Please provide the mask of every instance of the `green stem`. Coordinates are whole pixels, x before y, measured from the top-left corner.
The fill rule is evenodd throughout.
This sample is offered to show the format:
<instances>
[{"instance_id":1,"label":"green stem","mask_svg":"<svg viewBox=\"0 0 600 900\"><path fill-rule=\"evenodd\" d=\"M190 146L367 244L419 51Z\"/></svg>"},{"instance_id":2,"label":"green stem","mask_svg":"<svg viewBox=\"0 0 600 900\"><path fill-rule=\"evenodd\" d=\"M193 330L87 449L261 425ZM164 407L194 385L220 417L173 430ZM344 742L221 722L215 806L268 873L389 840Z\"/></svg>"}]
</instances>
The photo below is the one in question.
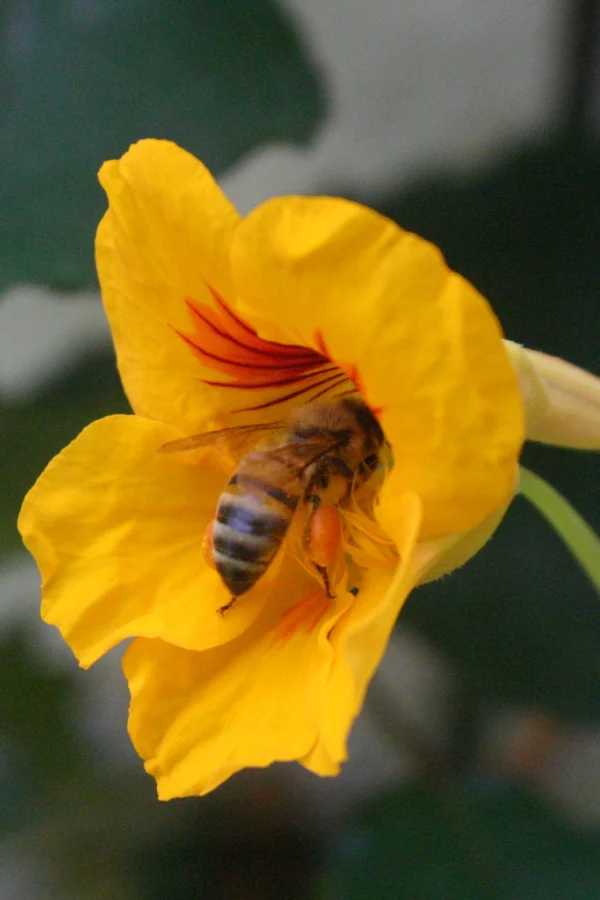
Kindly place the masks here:
<instances>
[{"instance_id":1,"label":"green stem","mask_svg":"<svg viewBox=\"0 0 600 900\"><path fill-rule=\"evenodd\" d=\"M559 492L540 477L521 466L519 492L528 499L542 514L557 532L600 593L600 539L591 527Z\"/></svg>"}]
</instances>

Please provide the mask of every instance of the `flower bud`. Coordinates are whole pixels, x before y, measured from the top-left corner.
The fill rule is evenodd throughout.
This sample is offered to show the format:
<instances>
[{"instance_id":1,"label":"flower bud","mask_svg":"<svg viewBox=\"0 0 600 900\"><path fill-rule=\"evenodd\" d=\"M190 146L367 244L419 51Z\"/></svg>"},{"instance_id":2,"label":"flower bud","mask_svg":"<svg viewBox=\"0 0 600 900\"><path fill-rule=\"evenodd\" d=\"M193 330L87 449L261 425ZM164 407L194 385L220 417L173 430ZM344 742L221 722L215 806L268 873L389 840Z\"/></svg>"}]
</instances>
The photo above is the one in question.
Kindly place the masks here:
<instances>
[{"instance_id":1,"label":"flower bud","mask_svg":"<svg viewBox=\"0 0 600 900\"><path fill-rule=\"evenodd\" d=\"M575 449L600 450L600 378L559 358L525 348L511 341L505 341L506 345L518 376L526 412L526 437L530 440Z\"/></svg>"}]
</instances>

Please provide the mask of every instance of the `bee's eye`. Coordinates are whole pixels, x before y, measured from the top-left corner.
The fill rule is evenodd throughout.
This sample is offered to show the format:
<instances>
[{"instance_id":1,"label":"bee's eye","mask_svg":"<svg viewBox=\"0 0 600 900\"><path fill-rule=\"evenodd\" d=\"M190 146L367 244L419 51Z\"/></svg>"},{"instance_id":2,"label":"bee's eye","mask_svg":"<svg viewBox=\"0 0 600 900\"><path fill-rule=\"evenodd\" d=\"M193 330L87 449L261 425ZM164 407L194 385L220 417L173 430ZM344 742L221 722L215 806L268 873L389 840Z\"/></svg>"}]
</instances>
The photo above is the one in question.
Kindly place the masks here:
<instances>
[{"instance_id":1,"label":"bee's eye","mask_svg":"<svg viewBox=\"0 0 600 900\"><path fill-rule=\"evenodd\" d=\"M363 465L367 468L371 470L375 469L377 467L379 460L378 454L374 453L366 457L363 461Z\"/></svg>"}]
</instances>

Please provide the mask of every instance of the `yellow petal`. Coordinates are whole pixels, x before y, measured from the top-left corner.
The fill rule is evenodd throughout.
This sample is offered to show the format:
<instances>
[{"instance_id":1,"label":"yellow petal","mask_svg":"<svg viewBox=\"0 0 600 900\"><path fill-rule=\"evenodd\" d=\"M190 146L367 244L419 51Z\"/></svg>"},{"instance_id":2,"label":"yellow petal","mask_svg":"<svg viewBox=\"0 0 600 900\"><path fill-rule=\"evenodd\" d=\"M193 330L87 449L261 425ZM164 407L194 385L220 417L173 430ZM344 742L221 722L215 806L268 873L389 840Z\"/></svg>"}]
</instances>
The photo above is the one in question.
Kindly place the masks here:
<instances>
[{"instance_id":1,"label":"yellow petal","mask_svg":"<svg viewBox=\"0 0 600 900\"><path fill-rule=\"evenodd\" d=\"M57 626L83 666L87 666L124 638L137 635L161 638L187 648L200 649L222 643L241 633L257 616L277 575L276 567L224 617L215 611L230 598L217 573L206 564L202 550L203 531L214 515L218 497L230 474L218 466L218 456L213 450L191 455L159 453L159 447L180 434L168 426L136 416L115 416L95 422L50 463L26 497L19 520L20 531L42 574L42 615L46 622Z\"/></svg>"},{"instance_id":2,"label":"yellow petal","mask_svg":"<svg viewBox=\"0 0 600 900\"><path fill-rule=\"evenodd\" d=\"M189 330L190 320L185 299L212 302L207 283L224 297L230 297L229 246L240 217L201 162L177 146L165 141L145 140L133 146L121 159L104 163L99 178L108 196L109 208L98 229L96 249L97 266L105 307L112 331L121 378L132 407L138 414L167 422L188 433L206 430L206 421L217 417L221 393L199 384L203 369L174 329Z\"/></svg>"},{"instance_id":3,"label":"yellow petal","mask_svg":"<svg viewBox=\"0 0 600 900\"><path fill-rule=\"evenodd\" d=\"M316 627L310 616L295 629L278 628L282 606L266 609L264 615L243 635L224 646L201 653L185 651L160 641L136 639L128 649L122 662L131 692L129 731L136 750L145 761L145 769L157 779L160 799L207 793L235 772L246 767L264 767L275 761L292 760L303 756L316 741L320 705L333 655L326 635L352 598L348 596L330 605ZM301 577L289 582L284 602L291 605L305 594L310 583Z\"/></svg>"},{"instance_id":4,"label":"yellow petal","mask_svg":"<svg viewBox=\"0 0 600 900\"><path fill-rule=\"evenodd\" d=\"M236 308L265 338L326 349L331 359L351 374L371 408L380 411L380 421L393 449L395 466L385 490L396 496L411 490L423 498L423 538L433 538L472 528L509 498L515 480L517 459L523 437L523 411L517 381L502 341L500 327L488 304L468 282L449 270L437 248L374 212L340 198L277 198L254 210L235 232L232 249L232 271L239 300Z\"/></svg>"},{"instance_id":5,"label":"yellow petal","mask_svg":"<svg viewBox=\"0 0 600 900\"><path fill-rule=\"evenodd\" d=\"M322 775L335 774L339 763L347 758L346 742L352 724L362 705L368 685L384 653L392 630L405 600L416 581L416 572L413 560L415 545L421 522L421 502L415 494L405 494L399 502L398 518L404 524L398 547L401 560L395 572L366 570L355 602L333 628L330 637L334 657L323 703L318 742L301 761L306 767Z\"/></svg>"},{"instance_id":6,"label":"yellow petal","mask_svg":"<svg viewBox=\"0 0 600 900\"><path fill-rule=\"evenodd\" d=\"M502 520L510 504L506 504L486 518L483 522L469 531L456 535L420 544L415 549L413 568L418 574L417 584L425 584L438 579L461 567L482 549L485 544L489 541Z\"/></svg>"},{"instance_id":7,"label":"yellow petal","mask_svg":"<svg viewBox=\"0 0 600 900\"><path fill-rule=\"evenodd\" d=\"M506 343L519 378L525 405L527 424L527 439L575 449L600 450L600 378L559 358L525 348L508 340Z\"/></svg>"}]
</instances>

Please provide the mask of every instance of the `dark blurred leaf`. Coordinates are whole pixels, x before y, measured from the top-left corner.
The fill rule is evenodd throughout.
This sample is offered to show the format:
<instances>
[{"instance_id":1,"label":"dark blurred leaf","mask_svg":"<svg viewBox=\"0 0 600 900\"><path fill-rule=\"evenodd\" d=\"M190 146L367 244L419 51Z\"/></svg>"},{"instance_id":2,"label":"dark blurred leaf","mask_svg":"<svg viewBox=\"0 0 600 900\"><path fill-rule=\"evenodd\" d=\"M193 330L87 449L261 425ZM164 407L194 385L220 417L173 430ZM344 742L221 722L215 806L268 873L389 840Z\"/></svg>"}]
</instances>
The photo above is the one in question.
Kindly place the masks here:
<instances>
[{"instance_id":1,"label":"dark blurred leaf","mask_svg":"<svg viewBox=\"0 0 600 900\"><path fill-rule=\"evenodd\" d=\"M0 790L3 800L0 806L0 827L14 824L15 819L31 819L35 813L35 805L30 802L44 787L64 783L71 779L80 759L73 731L70 705L73 700L73 679L69 676L48 671L40 667L39 659L28 648L25 634L3 634L0 644L0 745L3 751Z\"/></svg>"},{"instance_id":2,"label":"dark blurred leaf","mask_svg":"<svg viewBox=\"0 0 600 900\"><path fill-rule=\"evenodd\" d=\"M137 856L130 858L130 871L136 872L143 900L189 900L197 897L249 900L305 900L312 897L315 875L323 856L323 822L316 821L287 763L282 764L263 769L249 769L237 774L216 791L200 798L175 801L169 804L191 814L184 836L147 844Z\"/></svg>"},{"instance_id":3,"label":"dark blurred leaf","mask_svg":"<svg viewBox=\"0 0 600 900\"><path fill-rule=\"evenodd\" d=\"M103 160L120 156L130 143L144 137L170 138L201 157L213 171L220 172L258 142L270 139L305 141L311 136L323 109L323 97L309 60L277 6L272 0L120 0L104 3L91 0L51 0L42 4L29 0L9 0L0 13L2 49L0 76L0 209L0 287L14 280L35 280L67 288L93 283L93 234L105 204L95 175Z\"/></svg>"},{"instance_id":4,"label":"dark blurred leaf","mask_svg":"<svg viewBox=\"0 0 600 900\"><path fill-rule=\"evenodd\" d=\"M0 405L0 449L2 488L2 513L0 517L0 556L22 546L16 527L17 516L24 496L50 459L77 435L82 428L94 419L107 415L129 411L116 371L113 357L108 355L87 362L26 408Z\"/></svg>"},{"instance_id":5,"label":"dark blurred leaf","mask_svg":"<svg viewBox=\"0 0 600 900\"><path fill-rule=\"evenodd\" d=\"M495 537L467 566L443 580L419 589L409 598L403 618L419 627L458 664L473 702L481 700L532 706L574 721L600 722L600 599L557 536L524 499L517 499Z\"/></svg>"},{"instance_id":6,"label":"dark blurred leaf","mask_svg":"<svg viewBox=\"0 0 600 900\"><path fill-rule=\"evenodd\" d=\"M377 207L406 227L438 244L452 268L469 278L491 302L509 338L534 348L565 357L579 365L600 373L600 346L597 323L600 288L600 144L558 142L521 151L496 167L468 178L424 180L407 191L380 199Z\"/></svg>"},{"instance_id":7,"label":"dark blurred leaf","mask_svg":"<svg viewBox=\"0 0 600 900\"><path fill-rule=\"evenodd\" d=\"M600 151L597 144L555 143L539 148L531 148L492 169L469 179L428 181L378 203L381 210L440 246L452 267L466 276L491 300L508 335L521 343L559 355L600 373L600 351L597 322L600 287ZM542 518L519 498L491 544L462 570L441 582L418 590L408 602L404 616L421 628L459 663L474 697L535 705L571 718L600 721L600 599L563 545ZM600 531L600 455L529 445L525 450L523 463L558 488L595 528Z\"/></svg>"},{"instance_id":8,"label":"dark blurred leaf","mask_svg":"<svg viewBox=\"0 0 600 900\"><path fill-rule=\"evenodd\" d=\"M228 840L214 841L202 836L200 830L190 830L186 838L167 842L163 839L158 846L149 846L140 860L138 876L144 900L161 900L167 896L170 900L187 900L191 897L206 897L261 900L306 900L311 897L315 866L319 862L316 842L299 831L295 832L291 823L288 831L283 832L276 825L270 834L237 834L237 821L231 821Z\"/></svg>"},{"instance_id":9,"label":"dark blurred leaf","mask_svg":"<svg viewBox=\"0 0 600 900\"><path fill-rule=\"evenodd\" d=\"M473 900L597 900L600 881L600 841L572 830L531 797L500 786L486 794L480 791L468 793L448 784L437 787L413 787L372 803L349 822L331 860L322 900Z\"/></svg>"}]
</instances>

